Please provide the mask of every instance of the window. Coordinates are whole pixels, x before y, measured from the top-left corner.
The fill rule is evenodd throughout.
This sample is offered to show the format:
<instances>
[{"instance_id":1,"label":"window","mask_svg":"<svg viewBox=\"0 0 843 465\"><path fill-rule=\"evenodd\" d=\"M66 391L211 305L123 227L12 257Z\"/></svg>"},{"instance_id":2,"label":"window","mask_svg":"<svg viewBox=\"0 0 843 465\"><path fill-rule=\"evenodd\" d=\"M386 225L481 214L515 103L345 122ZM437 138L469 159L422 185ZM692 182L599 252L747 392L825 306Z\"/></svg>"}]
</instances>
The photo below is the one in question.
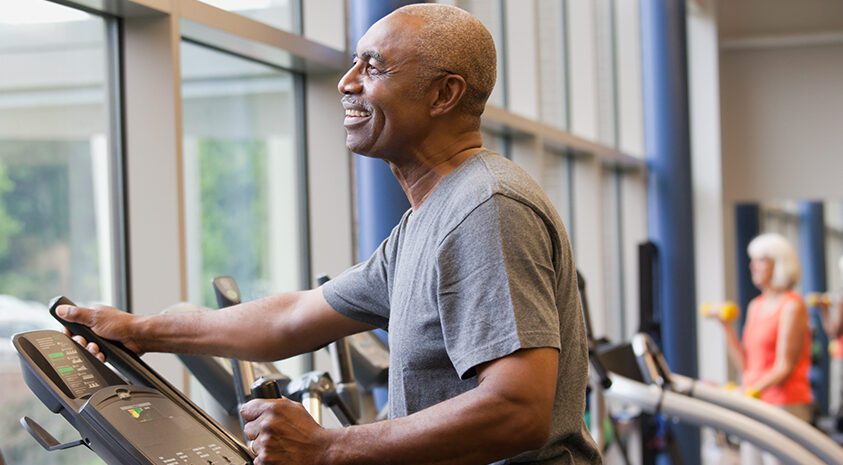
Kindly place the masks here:
<instances>
[{"instance_id":1,"label":"window","mask_svg":"<svg viewBox=\"0 0 843 465\"><path fill-rule=\"evenodd\" d=\"M302 213L304 189L299 175L303 160L298 149L298 120L296 110L296 81L294 74L185 42L182 47L183 94L184 102L184 153L189 282L190 300L214 307L215 302L210 283L214 276L230 275L238 281L245 300L281 291L296 290L308 284L303 272L306 261Z\"/></svg>"},{"instance_id":2,"label":"window","mask_svg":"<svg viewBox=\"0 0 843 465\"><path fill-rule=\"evenodd\" d=\"M507 107L505 76L505 22L503 8L503 0L441 0L437 3L452 4L471 13L483 22L494 38L497 54L497 78L495 86L488 100L488 104L503 107Z\"/></svg>"},{"instance_id":3,"label":"window","mask_svg":"<svg viewBox=\"0 0 843 465\"><path fill-rule=\"evenodd\" d=\"M596 14L596 47L597 75L598 136L598 140L608 146L617 146L618 140L618 108L617 83L618 77L616 59L616 49L615 0L599 0L595 2Z\"/></svg>"},{"instance_id":4,"label":"window","mask_svg":"<svg viewBox=\"0 0 843 465\"><path fill-rule=\"evenodd\" d=\"M542 121L558 128L564 129L568 128L567 57L566 46L567 42L565 22L565 2L557 0L539 0L537 6L539 14L537 20L538 32L540 95L540 117Z\"/></svg>"},{"instance_id":5,"label":"window","mask_svg":"<svg viewBox=\"0 0 843 465\"><path fill-rule=\"evenodd\" d=\"M283 30L295 33L301 33L301 0L199 0L218 8L245 16Z\"/></svg>"},{"instance_id":6,"label":"window","mask_svg":"<svg viewBox=\"0 0 843 465\"><path fill-rule=\"evenodd\" d=\"M623 199L622 182L622 175L619 169L603 168L601 178L603 194L602 242L604 265L604 291L606 295L605 301L607 316L611 316L607 321L607 332L612 340L626 341L629 331L629 325L625 299L624 285L625 271L624 267L622 203Z\"/></svg>"},{"instance_id":7,"label":"window","mask_svg":"<svg viewBox=\"0 0 843 465\"><path fill-rule=\"evenodd\" d=\"M0 20L0 118L0 374L3 380L3 394L0 398L0 434L4 456L9 464L101 464L94 454L82 447L59 453L47 453L18 425L18 417L29 415L64 442L79 436L62 418L49 412L25 385L8 338L15 332L57 327L46 312L46 301L61 293L80 303L103 302L124 305L120 253L117 206L121 205L117 162L113 92L115 80L110 75L115 58L115 22L45 1L33 0L6 7Z\"/></svg>"},{"instance_id":8,"label":"window","mask_svg":"<svg viewBox=\"0 0 843 465\"><path fill-rule=\"evenodd\" d=\"M571 164L575 162L567 155L551 152L546 152L544 162L544 168L542 172L541 186L553 204L564 224L573 245L574 238L573 209L573 196L574 182Z\"/></svg>"}]
</instances>

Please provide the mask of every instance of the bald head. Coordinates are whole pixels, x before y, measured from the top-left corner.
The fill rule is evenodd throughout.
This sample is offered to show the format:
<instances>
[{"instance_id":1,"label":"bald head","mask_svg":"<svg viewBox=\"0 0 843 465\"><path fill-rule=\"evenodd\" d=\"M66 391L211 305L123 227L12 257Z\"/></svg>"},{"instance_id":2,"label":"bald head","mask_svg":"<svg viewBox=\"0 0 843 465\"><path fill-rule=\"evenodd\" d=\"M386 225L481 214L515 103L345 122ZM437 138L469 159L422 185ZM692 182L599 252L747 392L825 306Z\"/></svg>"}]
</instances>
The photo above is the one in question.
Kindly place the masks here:
<instances>
[{"instance_id":1,"label":"bald head","mask_svg":"<svg viewBox=\"0 0 843 465\"><path fill-rule=\"evenodd\" d=\"M461 9L453 6L437 4L414 4L397 9L391 15L405 15L418 19L419 27L416 31L415 50L419 57L421 68L420 82L424 85L441 76L444 71L462 76L467 84L467 90L458 108L459 111L478 120L493 89L496 78L496 51L492 35L478 19Z\"/></svg>"}]
</instances>

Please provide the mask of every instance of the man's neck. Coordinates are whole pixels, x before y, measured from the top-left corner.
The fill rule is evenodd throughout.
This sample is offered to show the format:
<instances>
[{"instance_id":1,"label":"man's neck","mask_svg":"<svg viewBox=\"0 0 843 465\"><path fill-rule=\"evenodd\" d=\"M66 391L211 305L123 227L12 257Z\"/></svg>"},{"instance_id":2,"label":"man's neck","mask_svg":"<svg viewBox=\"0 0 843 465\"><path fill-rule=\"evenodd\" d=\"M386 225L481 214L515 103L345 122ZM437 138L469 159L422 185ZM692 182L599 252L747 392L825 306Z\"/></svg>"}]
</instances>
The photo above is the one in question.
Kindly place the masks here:
<instances>
[{"instance_id":1,"label":"man's neck","mask_svg":"<svg viewBox=\"0 0 843 465\"><path fill-rule=\"evenodd\" d=\"M390 168L404 191L414 211L419 209L424 202L432 193L438 185L444 178L472 156L482 151L482 140L478 137L465 140L460 140L450 145L444 150L427 153L421 151L409 159L403 162L390 162Z\"/></svg>"}]
</instances>

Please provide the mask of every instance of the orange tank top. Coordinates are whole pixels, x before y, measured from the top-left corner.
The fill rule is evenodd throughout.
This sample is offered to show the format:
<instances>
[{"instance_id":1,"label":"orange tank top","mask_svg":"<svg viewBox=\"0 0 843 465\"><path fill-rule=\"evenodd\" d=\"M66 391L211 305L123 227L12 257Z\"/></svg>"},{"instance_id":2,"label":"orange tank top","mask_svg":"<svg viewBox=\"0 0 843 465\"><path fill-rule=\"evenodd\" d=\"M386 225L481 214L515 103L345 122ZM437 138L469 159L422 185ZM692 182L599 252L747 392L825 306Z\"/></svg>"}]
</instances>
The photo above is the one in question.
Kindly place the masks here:
<instances>
[{"instance_id":1,"label":"orange tank top","mask_svg":"<svg viewBox=\"0 0 843 465\"><path fill-rule=\"evenodd\" d=\"M831 352L832 357L836 359L843 359L843 334L834 340L837 342L833 345L833 349Z\"/></svg>"},{"instance_id":2,"label":"orange tank top","mask_svg":"<svg viewBox=\"0 0 843 465\"><path fill-rule=\"evenodd\" d=\"M743 380L745 386L750 386L772 369L775 363L779 324L784 306L789 301L802 299L796 292L790 291L782 296L776 308L768 313L762 313L763 296L756 297L751 303L743 333L743 342L745 353ZM769 387L762 392L761 399L771 404L778 405L812 403L812 396L809 379L811 336L810 328L806 324L804 344L798 361L790 377L778 385Z\"/></svg>"}]
</instances>

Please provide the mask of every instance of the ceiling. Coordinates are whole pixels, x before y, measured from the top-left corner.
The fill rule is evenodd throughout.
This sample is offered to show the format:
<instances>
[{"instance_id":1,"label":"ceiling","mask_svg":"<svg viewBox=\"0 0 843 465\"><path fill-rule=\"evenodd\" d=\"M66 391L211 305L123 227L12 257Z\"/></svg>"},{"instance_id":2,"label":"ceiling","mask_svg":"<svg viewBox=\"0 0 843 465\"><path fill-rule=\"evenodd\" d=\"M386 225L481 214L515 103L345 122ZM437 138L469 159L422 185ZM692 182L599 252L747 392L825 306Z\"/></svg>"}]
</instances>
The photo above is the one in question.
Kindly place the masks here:
<instances>
[{"instance_id":1,"label":"ceiling","mask_svg":"<svg viewBox=\"0 0 843 465\"><path fill-rule=\"evenodd\" d=\"M719 36L723 40L751 37L813 34L818 33L843 32L843 0L717 0ZM713 0L702 0L703 4Z\"/></svg>"}]
</instances>

